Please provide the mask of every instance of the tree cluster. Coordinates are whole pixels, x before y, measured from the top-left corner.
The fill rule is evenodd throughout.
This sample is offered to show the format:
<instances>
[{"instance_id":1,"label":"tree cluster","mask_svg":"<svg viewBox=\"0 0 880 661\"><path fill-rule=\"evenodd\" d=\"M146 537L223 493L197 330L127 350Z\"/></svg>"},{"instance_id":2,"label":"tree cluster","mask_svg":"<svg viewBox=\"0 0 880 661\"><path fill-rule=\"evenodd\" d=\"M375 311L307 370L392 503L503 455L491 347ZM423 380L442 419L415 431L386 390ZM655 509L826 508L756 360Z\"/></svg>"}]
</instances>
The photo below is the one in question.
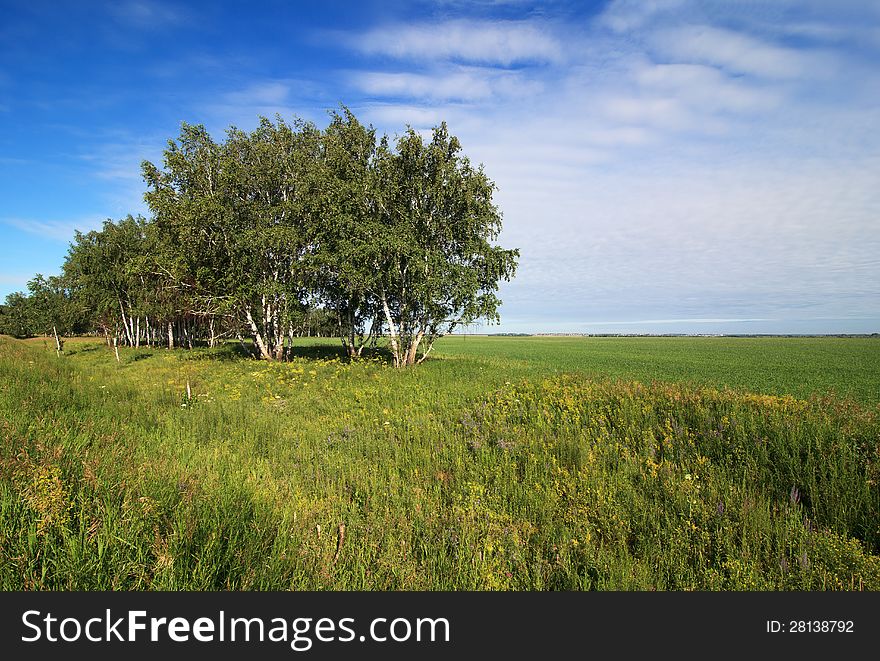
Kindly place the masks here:
<instances>
[{"instance_id":1,"label":"tree cluster","mask_svg":"<svg viewBox=\"0 0 880 661\"><path fill-rule=\"evenodd\" d=\"M444 123L427 140L410 128L393 142L362 124L344 107L323 130L308 122L263 119L252 133L230 127L223 141L215 141L203 126L183 125L178 139L169 141L161 167L145 161L142 166L150 217L107 221L101 230L75 234L60 278L34 279L29 296L14 293L0 312L0 331L20 335L46 332L50 323L63 333L95 330L124 344L213 345L226 337L251 338L255 352L265 360L281 360L290 353L296 337L307 334L336 334L353 357L382 338L398 367L422 362L438 337L477 319L498 320L498 284L513 277L519 252L494 245L501 228L501 216L491 197L496 187L480 167L473 167Z\"/></svg>"}]
</instances>

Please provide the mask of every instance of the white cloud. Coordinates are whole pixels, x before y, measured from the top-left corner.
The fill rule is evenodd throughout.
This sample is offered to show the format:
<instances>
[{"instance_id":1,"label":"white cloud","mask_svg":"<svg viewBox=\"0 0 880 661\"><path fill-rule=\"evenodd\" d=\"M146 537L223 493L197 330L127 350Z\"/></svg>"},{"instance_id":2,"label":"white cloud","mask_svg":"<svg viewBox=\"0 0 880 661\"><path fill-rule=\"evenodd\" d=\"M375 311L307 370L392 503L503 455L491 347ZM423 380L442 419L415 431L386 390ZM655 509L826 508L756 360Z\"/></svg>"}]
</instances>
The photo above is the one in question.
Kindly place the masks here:
<instances>
[{"instance_id":1,"label":"white cloud","mask_svg":"<svg viewBox=\"0 0 880 661\"><path fill-rule=\"evenodd\" d=\"M351 38L349 43L365 54L390 56L395 58L428 61L437 59L468 62L499 64L504 66L528 62L560 62L563 58L563 43L553 35L549 29L535 23L520 21L484 21L480 22L457 20L438 24L406 25L385 26Z\"/></svg>"},{"instance_id":2,"label":"white cloud","mask_svg":"<svg viewBox=\"0 0 880 661\"><path fill-rule=\"evenodd\" d=\"M748 171L718 162L711 170L672 164L665 172L651 164L616 172L591 171L578 182L557 187L540 198L535 192L503 188L499 198L505 211L505 242L523 249L522 267L508 299L514 312L553 301L559 308L572 307L572 318L585 311L629 313L663 311L709 318L764 318L792 316L800 308L808 308L813 315L841 318L857 313L880 315L880 234L876 212L880 207L880 194L871 191L870 163L857 163L833 173L817 163L777 172L768 163Z\"/></svg>"},{"instance_id":3,"label":"white cloud","mask_svg":"<svg viewBox=\"0 0 880 661\"><path fill-rule=\"evenodd\" d=\"M628 94L616 94L604 97L596 105L597 109L608 119L623 123L676 130L680 130L693 125L690 113L683 102L679 99L672 97L663 97L639 96Z\"/></svg>"},{"instance_id":4,"label":"white cloud","mask_svg":"<svg viewBox=\"0 0 880 661\"><path fill-rule=\"evenodd\" d=\"M716 68L704 65L684 64L645 65L635 71L635 79L642 89L672 95L688 104L699 108L723 111L740 112L763 111L773 109L781 102L781 92L771 87L758 85L744 81L740 78L732 78Z\"/></svg>"},{"instance_id":5,"label":"white cloud","mask_svg":"<svg viewBox=\"0 0 880 661\"><path fill-rule=\"evenodd\" d=\"M273 117L277 114L288 116L294 114L294 103L292 99L292 85L289 81L266 80L251 84L243 88L220 95L211 103L204 106L204 110L212 117L224 118L223 130L231 124L238 125L243 122L245 126L255 124L257 116Z\"/></svg>"},{"instance_id":6,"label":"white cloud","mask_svg":"<svg viewBox=\"0 0 880 661\"><path fill-rule=\"evenodd\" d=\"M323 81L319 82L300 78L267 78L252 81L236 89L215 95L208 101L196 107L193 122L204 123L212 134L219 137L228 127L233 126L247 130L255 127L260 116L272 119L278 114L287 119L297 117L318 122L326 117L325 111L339 104L339 98L327 96L327 86Z\"/></svg>"},{"instance_id":7,"label":"white cloud","mask_svg":"<svg viewBox=\"0 0 880 661\"><path fill-rule=\"evenodd\" d=\"M432 102L441 101L456 101L473 102L532 96L539 94L545 89L542 82L530 79L524 72L484 68L455 66L451 68L439 68L428 73L394 72L354 72L348 77L352 86L371 96L413 99Z\"/></svg>"},{"instance_id":8,"label":"white cloud","mask_svg":"<svg viewBox=\"0 0 880 661\"><path fill-rule=\"evenodd\" d=\"M92 137L98 141L76 156L87 164L90 176L111 184L103 187L104 192L102 196L108 216L122 217L128 214L147 214L147 208L143 198L146 186L142 178L141 165L144 159L160 166L163 158L163 150L172 134L144 134L134 135L124 130L116 130Z\"/></svg>"},{"instance_id":9,"label":"white cloud","mask_svg":"<svg viewBox=\"0 0 880 661\"><path fill-rule=\"evenodd\" d=\"M92 230L100 229L105 219L93 217L87 217L78 219L60 220L41 220L17 218L3 218L0 222L26 232L48 239L65 242L72 241L77 230L85 233Z\"/></svg>"},{"instance_id":10,"label":"white cloud","mask_svg":"<svg viewBox=\"0 0 880 661\"><path fill-rule=\"evenodd\" d=\"M382 103L370 103L359 106L358 111L362 112L366 121L392 133L401 131L406 124L418 129L424 129L439 125L442 121L450 119L449 106L431 108L410 104Z\"/></svg>"},{"instance_id":11,"label":"white cloud","mask_svg":"<svg viewBox=\"0 0 880 661\"><path fill-rule=\"evenodd\" d=\"M588 322L578 322L582 326L598 326L641 325L670 324L708 324L731 323L760 322L769 321L772 319L762 318L687 318L683 319L657 319L635 320L598 321Z\"/></svg>"},{"instance_id":12,"label":"white cloud","mask_svg":"<svg viewBox=\"0 0 880 661\"><path fill-rule=\"evenodd\" d=\"M482 100L488 98L493 94L488 80L465 73L457 73L436 77L427 75L408 73L395 73L369 72L355 76L354 85L367 94L382 96L416 98L435 100Z\"/></svg>"},{"instance_id":13,"label":"white cloud","mask_svg":"<svg viewBox=\"0 0 880 661\"><path fill-rule=\"evenodd\" d=\"M645 126L634 126L619 125L600 128L587 128L579 132L579 138L590 144L602 147L623 147L644 146L656 141L658 135Z\"/></svg>"},{"instance_id":14,"label":"white cloud","mask_svg":"<svg viewBox=\"0 0 880 661\"><path fill-rule=\"evenodd\" d=\"M679 8L684 4L684 0L616 0L611 2L601 16L599 22L617 32L629 32L643 27L658 15Z\"/></svg>"},{"instance_id":15,"label":"white cloud","mask_svg":"<svg viewBox=\"0 0 880 661\"><path fill-rule=\"evenodd\" d=\"M653 34L651 41L660 54L684 63L704 63L722 67L734 73L747 74L773 79L801 79L806 77L829 76L835 71L836 63L831 55L817 51L806 51L778 46L740 32L706 25L689 25L663 29Z\"/></svg>"},{"instance_id":16,"label":"white cloud","mask_svg":"<svg viewBox=\"0 0 880 661\"><path fill-rule=\"evenodd\" d=\"M291 82L279 80L266 80L248 86L241 90L234 91L223 95L223 102L231 105L272 106L284 104L289 100L291 92Z\"/></svg>"}]
</instances>

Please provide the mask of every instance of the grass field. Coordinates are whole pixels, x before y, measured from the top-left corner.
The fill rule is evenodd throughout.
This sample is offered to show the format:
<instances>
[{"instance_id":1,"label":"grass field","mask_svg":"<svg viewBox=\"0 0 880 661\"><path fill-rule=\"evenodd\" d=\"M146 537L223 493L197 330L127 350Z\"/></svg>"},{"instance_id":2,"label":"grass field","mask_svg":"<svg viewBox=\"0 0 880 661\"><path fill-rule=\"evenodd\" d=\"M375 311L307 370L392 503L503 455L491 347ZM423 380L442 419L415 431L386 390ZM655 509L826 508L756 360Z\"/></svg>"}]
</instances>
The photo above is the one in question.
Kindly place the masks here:
<instances>
[{"instance_id":1,"label":"grass field","mask_svg":"<svg viewBox=\"0 0 880 661\"><path fill-rule=\"evenodd\" d=\"M870 404L880 403L880 338L806 337L802 338L656 337L617 338L613 337L517 337L453 336L439 342L436 350L439 355L450 358L472 358L486 363L500 374L523 376L538 374L544 376L559 372L577 372L592 376L650 381L657 380L742 389L751 392L808 398L814 394L836 394Z\"/></svg>"},{"instance_id":2,"label":"grass field","mask_svg":"<svg viewBox=\"0 0 880 661\"><path fill-rule=\"evenodd\" d=\"M451 337L439 342L432 359L416 369L395 371L379 357L351 363L333 346L305 340L294 362L273 365L239 357L234 346L190 351L120 350L122 362L95 340L70 340L60 358L42 338L25 342L0 337L0 589L624 589L880 589L880 340L868 338L525 338Z\"/></svg>"}]
</instances>

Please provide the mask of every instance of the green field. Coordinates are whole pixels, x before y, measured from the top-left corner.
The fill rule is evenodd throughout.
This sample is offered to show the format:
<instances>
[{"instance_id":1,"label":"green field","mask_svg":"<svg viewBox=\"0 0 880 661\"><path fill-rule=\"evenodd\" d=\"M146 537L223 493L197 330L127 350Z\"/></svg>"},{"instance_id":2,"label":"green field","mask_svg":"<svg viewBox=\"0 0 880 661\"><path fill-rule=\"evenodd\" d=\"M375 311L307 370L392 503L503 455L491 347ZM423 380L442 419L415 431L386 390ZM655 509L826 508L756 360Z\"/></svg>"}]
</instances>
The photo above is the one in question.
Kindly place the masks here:
<instances>
[{"instance_id":1,"label":"green field","mask_svg":"<svg viewBox=\"0 0 880 661\"><path fill-rule=\"evenodd\" d=\"M380 355L350 363L331 341L304 340L295 361L275 364L240 357L234 344L211 350L121 349L118 365L111 349L93 340L69 340L60 358L42 338L25 342L0 337L0 589L234 589L499 590L880 589L880 340L871 338L516 338L446 337L422 366L396 371Z\"/></svg>"},{"instance_id":2,"label":"green field","mask_svg":"<svg viewBox=\"0 0 880 661\"><path fill-rule=\"evenodd\" d=\"M803 338L649 337L616 338L612 337L512 337L452 336L439 341L436 352L446 358L476 358L501 374L527 377L532 374L548 375L558 372L578 372L593 376L649 381L657 380L742 389L746 391L808 398L814 394L835 394L870 404L880 403L880 338L807 337Z\"/></svg>"}]
</instances>

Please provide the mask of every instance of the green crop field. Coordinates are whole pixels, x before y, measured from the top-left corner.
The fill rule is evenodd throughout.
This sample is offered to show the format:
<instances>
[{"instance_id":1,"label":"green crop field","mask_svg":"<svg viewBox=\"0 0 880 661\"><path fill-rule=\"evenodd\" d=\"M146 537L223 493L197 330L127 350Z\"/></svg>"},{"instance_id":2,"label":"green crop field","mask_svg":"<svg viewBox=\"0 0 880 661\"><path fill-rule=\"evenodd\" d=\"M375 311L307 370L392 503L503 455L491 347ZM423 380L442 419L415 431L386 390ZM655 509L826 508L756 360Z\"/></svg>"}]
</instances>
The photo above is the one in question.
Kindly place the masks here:
<instances>
[{"instance_id":1,"label":"green crop field","mask_svg":"<svg viewBox=\"0 0 880 661\"><path fill-rule=\"evenodd\" d=\"M0 589L493 590L769 590L880 589L880 338L521 338L444 337L423 365L395 370L381 354L351 362L331 340L302 340L291 362L258 361L240 356L236 344L192 351L124 348L117 363L112 349L93 339L68 340L60 357L44 339L21 341L0 336Z\"/></svg>"},{"instance_id":2,"label":"green crop field","mask_svg":"<svg viewBox=\"0 0 880 661\"><path fill-rule=\"evenodd\" d=\"M736 388L752 392L809 398L813 394L834 394L872 404L880 403L880 338L809 337L799 338L768 337L762 338L699 337L531 337L451 336L438 343L437 353L448 358L470 358L487 363L487 367L502 376L513 374L524 377L534 374L548 375L558 372L578 372L593 376L651 381L657 380Z\"/></svg>"}]
</instances>

